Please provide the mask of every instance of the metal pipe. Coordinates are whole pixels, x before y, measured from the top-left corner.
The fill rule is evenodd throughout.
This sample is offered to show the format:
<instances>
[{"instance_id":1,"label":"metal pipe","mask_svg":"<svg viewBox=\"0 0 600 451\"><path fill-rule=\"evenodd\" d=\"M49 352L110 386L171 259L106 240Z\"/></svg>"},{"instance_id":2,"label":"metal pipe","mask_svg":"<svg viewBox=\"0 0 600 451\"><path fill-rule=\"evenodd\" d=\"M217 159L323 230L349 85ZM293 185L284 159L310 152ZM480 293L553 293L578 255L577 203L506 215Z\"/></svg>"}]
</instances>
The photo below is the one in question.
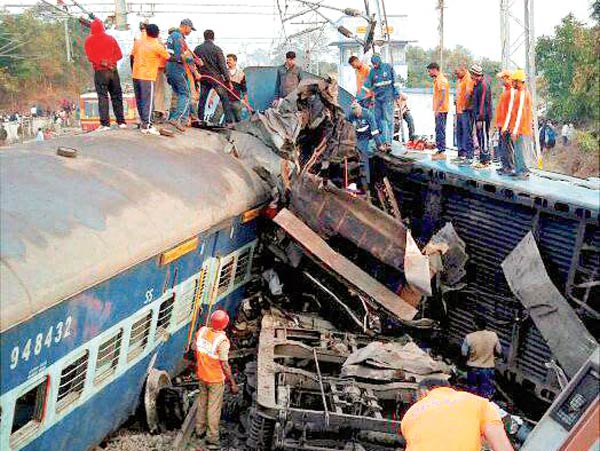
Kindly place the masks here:
<instances>
[{"instance_id":1,"label":"metal pipe","mask_svg":"<svg viewBox=\"0 0 600 451\"><path fill-rule=\"evenodd\" d=\"M316 348L313 348L313 353L317 372L319 385L320 387L323 405L325 417L325 424L327 428L329 425L329 413L327 405L327 402L325 394L323 382L317 355Z\"/></svg>"}]
</instances>

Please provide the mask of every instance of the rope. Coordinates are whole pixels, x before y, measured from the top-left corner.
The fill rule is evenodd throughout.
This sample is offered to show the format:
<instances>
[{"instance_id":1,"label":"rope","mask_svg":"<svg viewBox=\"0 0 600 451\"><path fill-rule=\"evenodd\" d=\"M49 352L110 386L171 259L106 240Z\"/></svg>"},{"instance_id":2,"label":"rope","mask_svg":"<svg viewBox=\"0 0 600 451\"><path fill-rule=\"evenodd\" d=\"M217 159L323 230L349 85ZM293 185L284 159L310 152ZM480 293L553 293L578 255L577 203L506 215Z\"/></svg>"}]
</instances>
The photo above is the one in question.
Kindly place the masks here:
<instances>
[{"instance_id":1,"label":"rope","mask_svg":"<svg viewBox=\"0 0 600 451\"><path fill-rule=\"evenodd\" d=\"M244 100L232 89L230 88L221 81L209 75L200 74L200 81L203 79L207 79L212 81L216 83L222 87L228 92L237 100L241 102L251 113L255 110Z\"/></svg>"}]
</instances>

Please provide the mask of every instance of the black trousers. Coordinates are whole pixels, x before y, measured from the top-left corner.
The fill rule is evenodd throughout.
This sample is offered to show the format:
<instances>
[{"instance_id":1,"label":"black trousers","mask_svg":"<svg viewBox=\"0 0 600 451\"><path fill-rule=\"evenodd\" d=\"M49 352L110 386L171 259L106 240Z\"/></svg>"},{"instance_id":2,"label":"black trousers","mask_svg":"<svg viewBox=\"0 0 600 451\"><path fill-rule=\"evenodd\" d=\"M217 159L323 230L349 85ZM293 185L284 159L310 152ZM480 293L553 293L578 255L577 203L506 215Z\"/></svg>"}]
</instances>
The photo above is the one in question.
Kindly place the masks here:
<instances>
[{"instance_id":1,"label":"black trousers","mask_svg":"<svg viewBox=\"0 0 600 451\"><path fill-rule=\"evenodd\" d=\"M220 85L209 79L202 78L200 84L201 92L200 92L198 108L198 116L200 120L204 120L205 107L211 89L215 89L220 99L222 105L226 123L230 123L234 122L234 116L229 98L226 90Z\"/></svg>"},{"instance_id":2,"label":"black trousers","mask_svg":"<svg viewBox=\"0 0 600 451\"><path fill-rule=\"evenodd\" d=\"M123 97L118 72L115 68L114 70L96 70L94 76L94 81L98 99L100 121L102 126L110 126L109 104L108 99L110 94L113 110L117 123L125 123L123 105Z\"/></svg>"}]
</instances>

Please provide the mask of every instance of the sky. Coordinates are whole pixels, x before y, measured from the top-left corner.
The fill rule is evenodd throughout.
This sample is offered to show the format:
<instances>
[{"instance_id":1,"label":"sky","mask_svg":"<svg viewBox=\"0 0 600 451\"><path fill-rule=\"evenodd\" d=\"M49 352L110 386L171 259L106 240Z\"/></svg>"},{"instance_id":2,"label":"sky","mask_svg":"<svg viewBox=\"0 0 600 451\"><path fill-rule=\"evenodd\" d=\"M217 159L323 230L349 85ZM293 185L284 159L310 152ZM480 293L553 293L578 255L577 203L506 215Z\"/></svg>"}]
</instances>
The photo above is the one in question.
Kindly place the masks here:
<instances>
[{"instance_id":1,"label":"sky","mask_svg":"<svg viewBox=\"0 0 600 451\"><path fill-rule=\"evenodd\" d=\"M207 27L215 30L217 38L225 52L233 51L241 47L247 50L262 48L269 49L275 39L282 37L282 27L276 7L277 0L130 0L132 11L149 11L151 3L155 3L155 10L164 12L149 19L165 30L177 24L183 16L192 19L198 31L193 34L192 43L201 39L201 31ZM476 56L500 60L500 25L499 0L446 0L445 17L445 47L461 45L467 48ZM406 19L399 19L407 25L402 34L417 45L427 48L436 47L438 40L438 13L436 7L438 0L386 0L387 15L406 14ZM551 34L562 18L570 12L583 21L588 21L591 0L535 0L535 36ZM81 4L92 11L104 11L98 15L103 16L114 7L114 0L78 0ZM323 4L340 8L351 7L363 9L364 0L323 0ZM514 13L523 18L523 0L512 0ZM290 12L298 10L299 4L293 0L278 0L283 9L287 3ZM35 0L0 0L0 6L19 3L30 4ZM287 23L286 30L288 35L307 26ZM330 19L337 20L342 14L337 11L323 10ZM129 23L135 24L142 20L142 16L132 13L129 17ZM336 40L336 32L332 30L324 39ZM512 22L514 40L519 34L516 23ZM310 19L309 15L289 21L294 22ZM373 13L376 8L371 0Z\"/></svg>"}]
</instances>

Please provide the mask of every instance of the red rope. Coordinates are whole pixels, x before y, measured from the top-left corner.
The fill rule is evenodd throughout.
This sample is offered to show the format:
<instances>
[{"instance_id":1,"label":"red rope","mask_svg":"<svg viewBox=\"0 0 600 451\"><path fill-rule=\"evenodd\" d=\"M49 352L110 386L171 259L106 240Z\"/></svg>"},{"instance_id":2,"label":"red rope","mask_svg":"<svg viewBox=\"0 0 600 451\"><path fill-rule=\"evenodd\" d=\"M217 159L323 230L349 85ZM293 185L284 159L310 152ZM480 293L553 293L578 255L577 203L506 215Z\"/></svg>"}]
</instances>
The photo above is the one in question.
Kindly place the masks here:
<instances>
[{"instance_id":1,"label":"red rope","mask_svg":"<svg viewBox=\"0 0 600 451\"><path fill-rule=\"evenodd\" d=\"M234 98L238 100L246 106L250 112L254 111L252 107L237 94L234 90L229 88L229 87L219 80L209 75L200 74L200 78L203 79L203 78L208 79L218 84L228 91Z\"/></svg>"}]
</instances>

